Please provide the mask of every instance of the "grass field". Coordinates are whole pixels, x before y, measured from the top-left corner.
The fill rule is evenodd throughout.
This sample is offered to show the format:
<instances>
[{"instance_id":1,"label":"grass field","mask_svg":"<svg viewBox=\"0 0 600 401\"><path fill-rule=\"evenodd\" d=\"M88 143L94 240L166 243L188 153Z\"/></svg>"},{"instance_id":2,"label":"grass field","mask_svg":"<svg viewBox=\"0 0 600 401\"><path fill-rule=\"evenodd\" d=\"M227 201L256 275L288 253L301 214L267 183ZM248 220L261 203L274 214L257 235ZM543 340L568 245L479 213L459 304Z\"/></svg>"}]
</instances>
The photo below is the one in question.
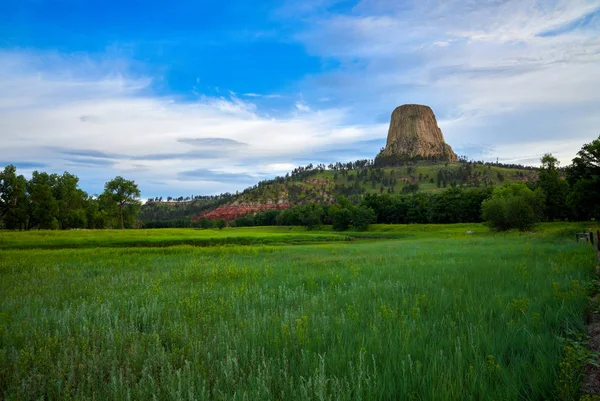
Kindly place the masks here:
<instances>
[{"instance_id":1,"label":"grass field","mask_svg":"<svg viewBox=\"0 0 600 401\"><path fill-rule=\"evenodd\" d=\"M348 235L329 230L315 231L308 231L299 227L247 227L249 228L215 229L154 229L132 230L92 230L46 231L8 232L0 233L0 249L54 249L77 248L113 247L161 247L181 245L202 246L233 245L291 244L349 240Z\"/></svg>"},{"instance_id":2,"label":"grass field","mask_svg":"<svg viewBox=\"0 0 600 401\"><path fill-rule=\"evenodd\" d=\"M594 272L595 253L589 245L575 243L570 234L580 226L555 224L543 226L534 234L493 234L481 225L431 226L376 226L367 233L266 229L101 231L0 233L0 399L250 399L325 399L528 400L577 399L581 345L577 335L585 330L585 312ZM224 238L202 247L179 245L189 238L199 239ZM256 238L247 245L235 244L231 238Z\"/></svg>"}]
</instances>

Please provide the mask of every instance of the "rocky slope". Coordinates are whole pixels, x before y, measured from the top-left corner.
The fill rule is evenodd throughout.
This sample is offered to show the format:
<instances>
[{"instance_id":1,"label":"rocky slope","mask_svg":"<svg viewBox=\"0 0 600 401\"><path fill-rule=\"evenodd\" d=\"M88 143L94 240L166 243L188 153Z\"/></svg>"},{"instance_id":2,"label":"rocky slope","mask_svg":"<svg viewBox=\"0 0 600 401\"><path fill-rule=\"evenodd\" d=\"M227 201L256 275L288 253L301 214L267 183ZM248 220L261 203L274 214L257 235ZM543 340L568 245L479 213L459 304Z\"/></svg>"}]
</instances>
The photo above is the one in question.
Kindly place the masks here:
<instances>
[{"instance_id":1,"label":"rocky slope","mask_svg":"<svg viewBox=\"0 0 600 401\"><path fill-rule=\"evenodd\" d=\"M435 116L431 108L423 105L409 104L397 107L393 112L388 132L386 147L377 158L386 157L396 157L402 159L425 159L445 161L457 161L457 156L449 145L445 143L442 132L438 126Z\"/></svg>"},{"instance_id":2,"label":"rocky slope","mask_svg":"<svg viewBox=\"0 0 600 401\"><path fill-rule=\"evenodd\" d=\"M288 203L242 203L236 204L234 204L221 206L211 211L191 218L193 221L205 218L211 220L222 219L229 221L242 216L259 212L263 212L269 210L281 210L289 208L291 205Z\"/></svg>"}]
</instances>

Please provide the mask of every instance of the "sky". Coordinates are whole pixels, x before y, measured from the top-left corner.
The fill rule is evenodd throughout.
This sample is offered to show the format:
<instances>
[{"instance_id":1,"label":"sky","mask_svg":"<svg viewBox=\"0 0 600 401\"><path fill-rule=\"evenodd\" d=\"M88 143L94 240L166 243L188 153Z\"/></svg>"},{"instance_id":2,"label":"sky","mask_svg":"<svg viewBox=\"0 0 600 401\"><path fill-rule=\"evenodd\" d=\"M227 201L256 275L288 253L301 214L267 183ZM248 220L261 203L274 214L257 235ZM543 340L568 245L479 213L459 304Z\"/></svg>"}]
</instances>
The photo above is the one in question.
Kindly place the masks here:
<instances>
[{"instance_id":1,"label":"sky","mask_svg":"<svg viewBox=\"0 0 600 401\"><path fill-rule=\"evenodd\" d=\"M373 158L385 144L392 109L406 103L427 104L433 109L446 140L458 154L474 159L534 165L549 151L567 166L581 146L600 136L600 3L596 0L370 0L352 1L318 0L288 1L86 0L3 0L0 13L0 166L14 164L25 177L35 170L59 173L67 171L80 177L80 186L91 194L102 192L104 183L118 175L136 181L144 197L203 195L238 191L261 180L284 174L299 165Z\"/></svg>"}]
</instances>

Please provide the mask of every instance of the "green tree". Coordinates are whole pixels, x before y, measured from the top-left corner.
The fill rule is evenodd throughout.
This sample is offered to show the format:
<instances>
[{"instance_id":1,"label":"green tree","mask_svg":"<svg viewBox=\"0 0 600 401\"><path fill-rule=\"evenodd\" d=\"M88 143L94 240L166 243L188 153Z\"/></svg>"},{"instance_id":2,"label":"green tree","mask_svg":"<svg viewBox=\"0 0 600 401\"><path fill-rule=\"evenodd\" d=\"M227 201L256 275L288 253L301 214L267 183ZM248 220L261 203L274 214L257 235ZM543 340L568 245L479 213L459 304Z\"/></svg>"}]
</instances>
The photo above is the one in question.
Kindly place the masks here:
<instances>
[{"instance_id":1,"label":"green tree","mask_svg":"<svg viewBox=\"0 0 600 401\"><path fill-rule=\"evenodd\" d=\"M333 229L337 231L342 231L347 230L352 222L353 217L353 213L349 209L345 208L339 208L333 215Z\"/></svg>"},{"instance_id":2,"label":"green tree","mask_svg":"<svg viewBox=\"0 0 600 401\"><path fill-rule=\"evenodd\" d=\"M325 212L322 206L318 204L313 203L300 207L299 216L301 224L310 230L321 226L324 220Z\"/></svg>"},{"instance_id":3,"label":"green tree","mask_svg":"<svg viewBox=\"0 0 600 401\"><path fill-rule=\"evenodd\" d=\"M530 229L538 222L541 220L534 209L534 204L533 206L529 198L525 196L511 196L506 198L505 211L505 216L508 228L516 228L522 231Z\"/></svg>"},{"instance_id":4,"label":"green tree","mask_svg":"<svg viewBox=\"0 0 600 401\"><path fill-rule=\"evenodd\" d=\"M302 225L306 227L309 231L315 228L320 227L322 223L320 218L318 214L314 211L307 211L301 215L301 219Z\"/></svg>"},{"instance_id":5,"label":"green tree","mask_svg":"<svg viewBox=\"0 0 600 401\"><path fill-rule=\"evenodd\" d=\"M122 176L118 176L106 183L103 195L105 200L108 200L117 206L120 218L120 223L121 229L125 229L125 218L127 217L130 222L134 221L141 205L141 203L138 198L140 197L140 192L134 181L130 180L125 180Z\"/></svg>"},{"instance_id":6,"label":"green tree","mask_svg":"<svg viewBox=\"0 0 600 401\"><path fill-rule=\"evenodd\" d=\"M338 200L338 203L341 208L350 209L352 208L352 203L347 197L343 196L339 196L337 200Z\"/></svg>"},{"instance_id":7,"label":"green tree","mask_svg":"<svg viewBox=\"0 0 600 401\"><path fill-rule=\"evenodd\" d=\"M458 222L481 222L481 206L483 201L491 196L493 192L493 187L487 187L485 188L473 188L462 190L462 201L457 212L459 216Z\"/></svg>"},{"instance_id":8,"label":"green tree","mask_svg":"<svg viewBox=\"0 0 600 401\"><path fill-rule=\"evenodd\" d=\"M27 180L21 175L17 175L15 165L8 165L0 173L0 226L10 229L21 228L25 228L27 217L28 198L26 192Z\"/></svg>"},{"instance_id":9,"label":"green tree","mask_svg":"<svg viewBox=\"0 0 600 401\"><path fill-rule=\"evenodd\" d=\"M303 225L300 218L299 207L293 207L283 211L278 215L276 219L277 225L290 226Z\"/></svg>"},{"instance_id":10,"label":"green tree","mask_svg":"<svg viewBox=\"0 0 600 401\"><path fill-rule=\"evenodd\" d=\"M358 206L354 211L352 225L356 230L363 231L367 230L370 224L375 223L377 219L377 217L373 209L362 206Z\"/></svg>"},{"instance_id":11,"label":"green tree","mask_svg":"<svg viewBox=\"0 0 600 401\"><path fill-rule=\"evenodd\" d=\"M562 179L558 168L559 162L555 157L548 153L541 158L541 167L539 171L539 179L536 185L543 190L546 196L545 211L545 218L550 221L557 219L562 219L566 217L567 211L567 198L569 187L568 183Z\"/></svg>"},{"instance_id":12,"label":"green tree","mask_svg":"<svg viewBox=\"0 0 600 401\"><path fill-rule=\"evenodd\" d=\"M422 193L417 193L407 198L406 207L406 223L425 224L429 222L429 211L431 200L431 194L420 192Z\"/></svg>"},{"instance_id":13,"label":"green tree","mask_svg":"<svg viewBox=\"0 0 600 401\"><path fill-rule=\"evenodd\" d=\"M59 229L58 219L59 207L53 193L53 189L57 178L56 174L49 174L42 172L34 171L31 178L27 184L27 191L31 200L29 212L29 228L48 229Z\"/></svg>"},{"instance_id":14,"label":"green tree","mask_svg":"<svg viewBox=\"0 0 600 401\"><path fill-rule=\"evenodd\" d=\"M491 227L499 231L504 231L509 229L509 225L506 218L506 199L499 197L493 197L482 202L482 219Z\"/></svg>"},{"instance_id":15,"label":"green tree","mask_svg":"<svg viewBox=\"0 0 600 401\"><path fill-rule=\"evenodd\" d=\"M215 228L216 222L215 224L215 220L210 220L205 217L202 217L199 221L199 226L204 229Z\"/></svg>"},{"instance_id":16,"label":"green tree","mask_svg":"<svg viewBox=\"0 0 600 401\"><path fill-rule=\"evenodd\" d=\"M223 219L218 219L216 222L216 226L218 229L222 229L226 227L227 224L225 220Z\"/></svg>"},{"instance_id":17,"label":"green tree","mask_svg":"<svg viewBox=\"0 0 600 401\"><path fill-rule=\"evenodd\" d=\"M515 183L494 189L491 198L482 202L482 218L488 225L497 230L501 231L513 228L517 228L522 231L530 229L537 223L542 220L544 205L544 192L539 188L533 191L522 183Z\"/></svg>"},{"instance_id":18,"label":"green tree","mask_svg":"<svg viewBox=\"0 0 600 401\"><path fill-rule=\"evenodd\" d=\"M455 223L459 222L461 216L457 213L463 200L463 190L456 188L451 188L431 197L429 208L429 222L439 224Z\"/></svg>"},{"instance_id":19,"label":"green tree","mask_svg":"<svg viewBox=\"0 0 600 401\"><path fill-rule=\"evenodd\" d=\"M59 207L58 219L60 229L77 228L85 228L87 225L87 219L88 217L86 212L88 197L87 193L77 187L80 178L65 171L62 176L57 176L53 188L53 193Z\"/></svg>"},{"instance_id":20,"label":"green tree","mask_svg":"<svg viewBox=\"0 0 600 401\"><path fill-rule=\"evenodd\" d=\"M277 224L276 222L277 218L280 213L280 210L269 210L262 212L258 212L254 217L254 226L272 226Z\"/></svg>"},{"instance_id":21,"label":"green tree","mask_svg":"<svg viewBox=\"0 0 600 401\"><path fill-rule=\"evenodd\" d=\"M108 211L102 208L100 199L96 196L92 197L88 197L86 200L86 207L85 212L86 214L87 228L92 229L103 229L109 227L110 217Z\"/></svg>"},{"instance_id":22,"label":"green tree","mask_svg":"<svg viewBox=\"0 0 600 401\"><path fill-rule=\"evenodd\" d=\"M241 216L234 220L234 222L236 227L244 227L253 226L254 224L254 217L250 215L245 215L247 216Z\"/></svg>"},{"instance_id":23,"label":"green tree","mask_svg":"<svg viewBox=\"0 0 600 401\"><path fill-rule=\"evenodd\" d=\"M338 204L332 204L327 207L326 213L324 217L324 223L327 224L333 224L333 219L335 215L340 209L340 205Z\"/></svg>"},{"instance_id":24,"label":"green tree","mask_svg":"<svg viewBox=\"0 0 600 401\"><path fill-rule=\"evenodd\" d=\"M600 219L600 192L600 136L590 143L584 145L572 162L571 166L568 167L566 172L567 180L571 187L571 191L568 197L567 202L572 208L577 219L589 219L591 218Z\"/></svg>"}]
</instances>

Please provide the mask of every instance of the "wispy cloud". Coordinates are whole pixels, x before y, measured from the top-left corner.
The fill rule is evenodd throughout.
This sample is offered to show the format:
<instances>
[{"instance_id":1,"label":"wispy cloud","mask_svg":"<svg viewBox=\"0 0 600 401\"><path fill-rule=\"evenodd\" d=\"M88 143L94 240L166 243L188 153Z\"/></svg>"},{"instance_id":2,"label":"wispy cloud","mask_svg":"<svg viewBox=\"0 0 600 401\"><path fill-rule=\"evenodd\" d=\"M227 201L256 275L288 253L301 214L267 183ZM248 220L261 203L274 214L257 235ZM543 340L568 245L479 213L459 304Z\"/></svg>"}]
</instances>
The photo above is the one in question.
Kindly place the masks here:
<instances>
[{"instance_id":1,"label":"wispy cloud","mask_svg":"<svg viewBox=\"0 0 600 401\"><path fill-rule=\"evenodd\" d=\"M243 96L253 98L262 98L269 99L282 98L282 95L278 94L261 94L255 93L249 92L251 93L244 93Z\"/></svg>"},{"instance_id":2,"label":"wispy cloud","mask_svg":"<svg viewBox=\"0 0 600 401\"><path fill-rule=\"evenodd\" d=\"M42 169L48 167L48 165L44 163L28 161L14 160L3 160L1 161L0 162L0 166L5 167L3 166L13 165L19 169Z\"/></svg>"},{"instance_id":3,"label":"wispy cloud","mask_svg":"<svg viewBox=\"0 0 600 401\"><path fill-rule=\"evenodd\" d=\"M229 148L227 149L235 148L246 147L248 144L231 139L225 138L179 138L178 142L195 146L207 148Z\"/></svg>"},{"instance_id":4,"label":"wispy cloud","mask_svg":"<svg viewBox=\"0 0 600 401\"><path fill-rule=\"evenodd\" d=\"M74 158L66 157L62 159L66 162L66 165L78 166L93 167L106 167L114 165L116 162L112 160L93 158L82 157Z\"/></svg>"},{"instance_id":5,"label":"wispy cloud","mask_svg":"<svg viewBox=\"0 0 600 401\"><path fill-rule=\"evenodd\" d=\"M195 169L193 170L186 170L178 173L178 178L185 180L205 182L228 182L240 184L256 181L257 177L242 173L231 173L206 169Z\"/></svg>"},{"instance_id":6,"label":"wispy cloud","mask_svg":"<svg viewBox=\"0 0 600 401\"><path fill-rule=\"evenodd\" d=\"M351 8L336 12L322 10L309 15L303 29L294 37L306 46L309 52L326 60L336 60L341 66L324 74L312 75L305 80L303 90L304 99L314 102L323 97L336 99L335 104L353 104L352 121L371 122L389 121L389 114L395 106L405 103L422 103L432 106L449 143L458 148L474 149L493 143L499 153L509 145L527 142L538 149L548 141L562 142L558 156L568 163L582 143L596 135L600 117L590 111L600 103L600 4L590 0L510 1L487 0L474 2L436 0L425 2L392 2L384 0L363 0ZM578 126L576 130L568 127L567 121Z\"/></svg>"},{"instance_id":7,"label":"wispy cloud","mask_svg":"<svg viewBox=\"0 0 600 401\"><path fill-rule=\"evenodd\" d=\"M62 59L50 54L46 63L41 62L45 55L16 52L1 52L0 59L3 70L0 76L0 130L4 147L15 160L40 159L52 171L62 172L70 166L103 166L102 170L93 172L95 179L91 192L101 191L101 181L126 172L139 183L144 193L150 195L162 189L154 188L150 182L169 183L173 192L188 192L192 185L195 192L213 193L240 189L233 177L238 176L242 182L249 177L263 177L263 173L276 174L267 166L291 160L299 152L309 153L341 142L374 138L372 127L346 124L347 110L334 108L313 110L305 103L300 115L295 107L276 118L258 111L256 105L241 100L233 95L226 97L204 97L192 102L176 98L152 95L149 79L142 77L129 78L126 70L116 74L110 63L102 61L108 73L102 75L94 59ZM221 173L217 184L205 180L197 185L189 182L192 177L206 176L218 165ZM93 65L94 74L87 75L81 65ZM88 171L81 171L83 186L87 181ZM233 168L243 162L243 168Z\"/></svg>"},{"instance_id":8,"label":"wispy cloud","mask_svg":"<svg viewBox=\"0 0 600 401\"><path fill-rule=\"evenodd\" d=\"M295 105L298 110L302 112L309 112L311 111L310 107L307 104L299 102Z\"/></svg>"},{"instance_id":9,"label":"wispy cloud","mask_svg":"<svg viewBox=\"0 0 600 401\"><path fill-rule=\"evenodd\" d=\"M85 149L62 148L54 146L49 146L48 150L57 152L64 155L72 156L93 158L108 159L112 159L120 157L118 154L101 152L97 150Z\"/></svg>"},{"instance_id":10,"label":"wispy cloud","mask_svg":"<svg viewBox=\"0 0 600 401\"><path fill-rule=\"evenodd\" d=\"M268 29L260 42L295 47L289 68L311 65L306 71L299 67L291 79L281 74L271 82L266 71L262 81L239 87L227 86L227 81L210 81L210 72L189 71L189 82L183 83L187 95L169 89L167 66L147 65L125 54L18 50L0 50L0 134L3 155L26 172L39 167L59 173L67 169L82 176L81 184L92 192L101 190L103 182L119 173L137 181L147 196L183 193L211 193L240 190L239 183L286 172L293 163L304 162L331 162L374 156L384 141L391 111L402 103L430 104L450 145L472 157L526 162L550 150L566 165L582 144L598 136L600 93L600 6L596 0L491 0L469 1L309 0L302 2L288 0L270 16L282 29ZM266 45L255 57L275 57ZM179 63L184 81L186 66L183 57Z\"/></svg>"}]
</instances>

